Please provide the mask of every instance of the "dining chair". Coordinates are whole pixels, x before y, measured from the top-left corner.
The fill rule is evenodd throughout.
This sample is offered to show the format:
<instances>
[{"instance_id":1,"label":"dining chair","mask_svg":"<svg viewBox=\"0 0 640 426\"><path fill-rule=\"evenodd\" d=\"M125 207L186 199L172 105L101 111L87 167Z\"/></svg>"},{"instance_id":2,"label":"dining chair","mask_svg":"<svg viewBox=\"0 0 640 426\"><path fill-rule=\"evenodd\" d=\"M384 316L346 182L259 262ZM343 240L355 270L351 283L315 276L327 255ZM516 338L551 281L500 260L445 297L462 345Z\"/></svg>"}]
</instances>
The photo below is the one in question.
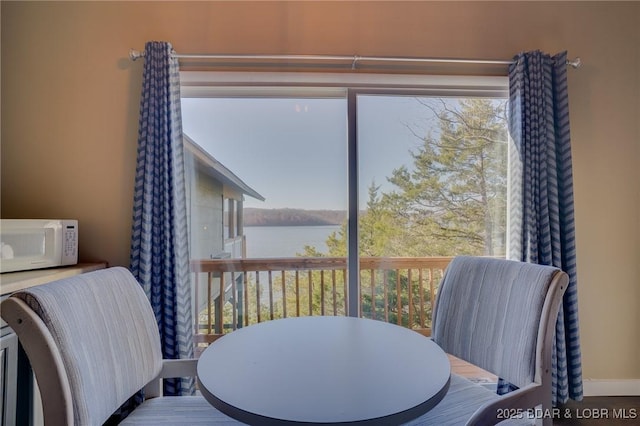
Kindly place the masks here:
<instances>
[{"instance_id":1,"label":"dining chair","mask_svg":"<svg viewBox=\"0 0 640 426\"><path fill-rule=\"evenodd\" d=\"M126 401L141 389L145 389L145 401L120 424L125 425L235 425L240 424L214 408L201 396L162 396L162 378L195 376L196 360L163 360L158 328L152 308L143 290L131 273L123 267L113 267L38 286L14 293L1 304L1 315L16 333L33 369L41 395L45 426L101 426Z\"/></svg>"},{"instance_id":2,"label":"dining chair","mask_svg":"<svg viewBox=\"0 0 640 426\"><path fill-rule=\"evenodd\" d=\"M509 424L552 424L552 352L555 326L561 301L568 284L569 276L558 268L508 260L482 257L461 256L453 259L447 268L439 288L432 320L432 339L446 352L493 373L519 388L502 396L482 386L455 374L451 375L450 389L441 402L430 411L408 425L489 425L500 423Z\"/></svg>"}]
</instances>

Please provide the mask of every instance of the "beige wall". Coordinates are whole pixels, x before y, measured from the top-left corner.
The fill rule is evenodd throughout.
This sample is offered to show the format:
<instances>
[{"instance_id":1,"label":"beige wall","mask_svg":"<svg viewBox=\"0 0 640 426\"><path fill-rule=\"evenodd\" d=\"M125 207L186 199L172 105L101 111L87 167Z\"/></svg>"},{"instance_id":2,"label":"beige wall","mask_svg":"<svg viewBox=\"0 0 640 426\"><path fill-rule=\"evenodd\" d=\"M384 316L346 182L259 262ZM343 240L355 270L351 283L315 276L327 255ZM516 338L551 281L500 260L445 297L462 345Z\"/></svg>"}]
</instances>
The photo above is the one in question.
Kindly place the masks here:
<instances>
[{"instance_id":1,"label":"beige wall","mask_svg":"<svg viewBox=\"0 0 640 426\"><path fill-rule=\"evenodd\" d=\"M2 217L54 217L77 218L80 222L80 247L82 259L105 259L113 265L128 265L138 112L142 62L130 62L127 57L129 48L143 49L146 40L170 40L178 52L328 54L493 58L508 59L519 51L537 49L552 53L567 49L571 57L580 56L585 64L582 69L569 71L577 230L580 314L585 379L640 379L640 184L640 80L640 3L533 3L341 2L221 3L121 2L17 3L2 1L2 28Z\"/></svg>"}]
</instances>

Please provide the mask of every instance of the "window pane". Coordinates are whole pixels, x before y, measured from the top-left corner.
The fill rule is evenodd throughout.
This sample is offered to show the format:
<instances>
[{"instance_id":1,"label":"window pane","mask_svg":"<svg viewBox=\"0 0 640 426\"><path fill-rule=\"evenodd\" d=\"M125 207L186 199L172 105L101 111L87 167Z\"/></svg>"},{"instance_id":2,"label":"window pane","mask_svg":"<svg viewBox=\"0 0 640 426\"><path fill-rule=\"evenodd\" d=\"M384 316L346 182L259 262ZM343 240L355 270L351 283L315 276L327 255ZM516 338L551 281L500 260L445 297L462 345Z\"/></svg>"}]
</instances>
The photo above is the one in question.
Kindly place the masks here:
<instances>
[{"instance_id":1,"label":"window pane","mask_svg":"<svg viewBox=\"0 0 640 426\"><path fill-rule=\"evenodd\" d=\"M229 259L226 263L231 266L233 259L289 259L287 269L270 264L271 272L264 267L265 261L255 269L234 274L223 272L226 284L235 281L244 294L236 296L237 289L225 295L224 310L245 308L245 324L285 316L299 310L301 314L344 313L344 276L340 272L334 280L332 270L307 272L301 265L301 258L326 257L331 253L346 254L345 242L337 236L344 231L348 204L347 185L346 99L329 98L239 98L182 98L182 108L190 218L191 258L197 261L216 258ZM207 296L208 276L200 273L194 298L198 299L196 311L201 313L207 328L211 327L207 303L214 303L213 311L219 307L220 280L219 273L213 277L212 296ZM240 296L251 304L244 306L238 304Z\"/></svg>"},{"instance_id":2,"label":"window pane","mask_svg":"<svg viewBox=\"0 0 640 426\"><path fill-rule=\"evenodd\" d=\"M216 171L201 176L208 180L221 182L225 197L233 200L244 199L244 232L247 237L247 257L286 257L304 253L305 244L325 252L325 238L317 227L322 227L327 231L343 223L347 209L346 170L346 146L345 101L341 99L217 98L185 98L183 102L183 132L212 157L217 164L263 197L263 200L249 194L229 180L212 176ZM225 234L228 234L228 223L225 217ZM229 211L229 204L225 202L224 211Z\"/></svg>"},{"instance_id":3,"label":"window pane","mask_svg":"<svg viewBox=\"0 0 640 426\"><path fill-rule=\"evenodd\" d=\"M505 100L480 98L449 98L359 95L357 99L359 190L360 213L359 222L359 255L363 257L411 257L400 269L383 271L364 270L361 277L362 309L364 316L383 317L389 321L420 328L429 326L421 316L424 298L430 299L434 291L430 284L439 279L440 268L434 268L439 257L449 257L461 254L499 256L505 256L507 143Z\"/></svg>"}]
</instances>

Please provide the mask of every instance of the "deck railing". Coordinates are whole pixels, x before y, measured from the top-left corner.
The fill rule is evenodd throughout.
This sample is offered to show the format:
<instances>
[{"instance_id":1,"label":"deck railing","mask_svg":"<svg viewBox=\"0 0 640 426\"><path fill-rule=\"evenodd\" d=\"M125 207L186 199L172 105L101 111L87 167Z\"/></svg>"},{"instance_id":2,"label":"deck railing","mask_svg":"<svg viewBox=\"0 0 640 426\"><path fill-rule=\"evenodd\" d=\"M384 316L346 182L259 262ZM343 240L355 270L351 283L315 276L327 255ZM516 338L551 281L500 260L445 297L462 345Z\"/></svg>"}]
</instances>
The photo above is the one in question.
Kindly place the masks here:
<instances>
[{"instance_id":1,"label":"deck railing","mask_svg":"<svg viewBox=\"0 0 640 426\"><path fill-rule=\"evenodd\" d=\"M347 259L342 257L233 259L195 260L190 262L196 298L196 344L207 344L229 331L252 324L279 318L314 315L345 315L347 302ZM448 257L361 257L360 262L360 304L361 316L395 323L430 335L431 317L438 285L444 270L452 258Z\"/></svg>"}]
</instances>

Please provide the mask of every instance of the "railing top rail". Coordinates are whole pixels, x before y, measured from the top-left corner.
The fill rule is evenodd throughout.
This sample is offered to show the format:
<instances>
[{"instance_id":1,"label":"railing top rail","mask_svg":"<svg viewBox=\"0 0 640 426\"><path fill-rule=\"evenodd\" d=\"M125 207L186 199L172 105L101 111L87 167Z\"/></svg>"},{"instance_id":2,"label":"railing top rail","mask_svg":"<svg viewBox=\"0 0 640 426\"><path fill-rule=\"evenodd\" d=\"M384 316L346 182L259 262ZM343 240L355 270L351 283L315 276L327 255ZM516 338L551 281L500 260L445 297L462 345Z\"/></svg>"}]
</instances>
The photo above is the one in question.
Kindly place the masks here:
<instances>
[{"instance_id":1,"label":"railing top rail","mask_svg":"<svg viewBox=\"0 0 640 426\"><path fill-rule=\"evenodd\" d=\"M454 257L360 257L360 265L361 269L398 269L421 268L429 268L444 269L451 261Z\"/></svg>"},{"instance_id":2,"label":"railing top rail","mask_svg":"<svg viewBox=\"0 0 640 426\"><path fill-rule=\"evenodd\" d=\"M343 257L291 257L287 258L262 258L195 260L191 260L191 272L230 272L263 271L304 270L341 270L347 268L347 259ZM446 267L453 257L361 257L359 261L361 269L408 269L431 268L442 269Z\"/></svg>"}]
</instances>

